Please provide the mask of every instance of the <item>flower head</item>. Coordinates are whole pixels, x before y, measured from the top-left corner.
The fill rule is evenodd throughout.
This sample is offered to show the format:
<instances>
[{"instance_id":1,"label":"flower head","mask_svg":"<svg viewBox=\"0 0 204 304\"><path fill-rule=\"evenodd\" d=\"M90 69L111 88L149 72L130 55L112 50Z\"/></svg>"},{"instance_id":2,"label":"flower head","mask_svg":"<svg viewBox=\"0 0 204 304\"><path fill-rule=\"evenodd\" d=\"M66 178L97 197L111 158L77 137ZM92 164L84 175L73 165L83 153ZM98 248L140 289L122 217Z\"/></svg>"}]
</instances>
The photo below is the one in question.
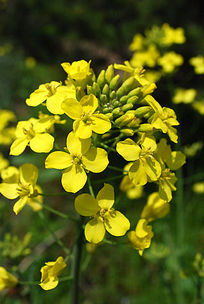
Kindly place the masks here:
<instances>
[{"instance_id":1,"label":"flower head","mask_svg":"<svg viewBox=\"0 0 204 304\"><path fill-rule=\"evenodd\" d=\"M16 138L12 144L10 148L10 155L20 155L25 149L28 144L34 152L40 153L44 152L46 153L52 150L54 142L54 137L47 132L52 125L52 121L48 121L44 124L42 120L39 119L31 118L27 121L22 121L18 122L16 129Z\"/></svg>"},{"instance_id":2,"label":"flower head","mask_svg":"<svg viewBox=\"0 0 204 304\"><path fill-rule=\"evenodd\" d=\"M19 198L17 202L14 205L13 210L17 215L20 211L27 203L35 211L42 209L42 198L37 194L42 192L41 188L35 184L38 177L38 169L34 165L30 164L24 164L18 169L14 167L9 167L3 170L1 174L3 181L0 185L0 193L4 196L9 199L14 199Z\"/></svg>"},{"instance_id":3,"label":"flower head","mask_svg":"<svg viewBox=\"0 0 204 304\"><path fill-rule=\"evenodd\" d=\"M82 87L86 85L91 77L92 76L92 72L90 66L91 61L87 62L85 60L81 60L79 61L75 61L71 64L67 62L61 64L63 68L68 75L69 79L74 82L75 85L82 86Z\"/></svg>"},{"instance_id":4,"label":"flower head","mask_svg":"<svg viewBox=\"0 0 204 304\"><path fill-rule=\"evenodd\" d=\"M130 244L134 249L138 250L140 255L144 255L143 254L144 249L149 248L151 244L151 240L154 235L152 231L152 226L148 225L148 223L146 219L140 219L137 224L136 227L135 231L132 231L128 232L128 239Z\"/></svg>"},{"instance_id":5,"label":"flower head","mask_svg":"<svg viewBox=\"0 0 204 304\"><path fill-rule=\"evenodd\" d=\"M66 115L75 120L73 126L74 131L76 136L84 139L91 137L93 131L98 134L102 134L110 130L111 126L111 123L107 117L103 114L98 113L94 113L98 107L98 101L96 97L92 94L82 97L79 103L76 99L67 99L62 103L62 107Z\"/></svg>"},{"instance_id":6,"label":"flower head","mask_svg":"<svg viewBox=\"0 0 204 304\"><path fill-rule=\"evenodd\" d=\"M111 234L115 236L123 236L129 230L130 226L129 220L120 212L113 209L112 207L114 203L114 190L112 186L108 184L104 184L104 186L98 193L96 199L89 194L82 194L76 197L75 202L75 208L78 213L83 216L89 216L94 217L85 225L85 237L88 242L96 244L102 241L105 235L106 230Z\"/></svg>"},{"instance_id":7,"label":"flower head","mask_svg":"<svg viewBox=\"0 0 204 304\"><path fill-rule=\"evenodd\" d=\"M10 288L15 286L18 282L18 279L13 275L7 271L4 267L0 266L0 291L6 288Z\"/></svg>"},{"instance_id":8,"label":"flower head","mask_svg":"<svg viewBox=\"0 0 204 304\"><path fill-rule=\"evenodd\" d=\"M62 174L62 186L67 192L71 192L75 193L83 188L87 180L86 170L96 173L102 172L106 168L108 164L108 160L107 153L104 149L99 148L91 147L91 139L81 139L75 136L74 132L70 132L67 137L67 152L61 151L56 151L49 154L45 161L45 168L65 169Z\"/></svg>"},{"instance_id":9,"label":"flower head","mask_svg":"<svg viewBox=\"0 0 204 304\"><path fill-rule=\"evenodd\" d=\"M43 266L40 271L41 271L41 283L39 284L43 290L48 290L55 288L58 285L59 281L58 277L64 268L67 266L62 257L58 257L56 261L50 262L45 262L46 266Z\"/></svg>"}]
</instances>

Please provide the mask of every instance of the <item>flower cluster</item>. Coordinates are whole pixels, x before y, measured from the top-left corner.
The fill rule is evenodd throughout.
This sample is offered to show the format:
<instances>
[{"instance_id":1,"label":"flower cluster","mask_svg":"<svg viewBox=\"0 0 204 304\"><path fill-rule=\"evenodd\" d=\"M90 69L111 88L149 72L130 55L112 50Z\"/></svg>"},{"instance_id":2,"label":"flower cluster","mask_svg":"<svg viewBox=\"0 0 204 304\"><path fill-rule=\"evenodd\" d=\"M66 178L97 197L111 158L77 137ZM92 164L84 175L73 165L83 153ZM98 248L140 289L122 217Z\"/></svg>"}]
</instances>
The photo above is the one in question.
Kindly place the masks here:
<instances>
[{"instance_id":1,"label":"flower cluster","mask_svg":"<svg viewBox=\"0 0 204 304\"><path fill-rule=\"evenodd\" d=\"M10 147L10 155L16 156L27 152L26 147L37 153L47 153L45 161L45 168L62 170L61 184L66 192L76 193L82 191L76 196L74 204L76 212L84 218L84 233L86 241L92 246L102 242L107 237L122 237L128 232L128 242L142 255L143 251L150 246L153 234L150 222L167 214L169 210L169 203L172 198L172 191L176 190L175 184L176 178L174 171L181 167L185 162L185 155L178 151L172 151L166 140L176 143L178 139L176 127L179 123L173 110L169 108L161 106L151 95L156 88L156 84L147 80L144 76L144 69L140 67L134 67L128 63L111 65L96 76L90 66L91 62L81 60L71 63L62 63L62 67L68 76L64 82L53 81L41 85L26 100L26 104L31 107L39 107L43 112L39 112L38 118L32 117L25 121L18 122L15 133L16 137ZM0 193L8 199L18 199L13 209L17 215L27 203L35 211L43 210L42 198L43 192L37 184L38 168L31 164L24 164L18 169L3 162L1 170L1 176ZM120 187L122 191L127 191L130 198L136 198L141 196L143 189L147 183L153 182L158 185L158 192L150 195L137 223L135 231L129 231L130 227L129 219L119 211L113 208L115 197L118 193L111 184L105 182L95 198L92 183L94 176L110 168L124 173ZM58 283L58 276L67 265L60 256L55 262L48 262L41 270L42 275L40 285L45 291L56 287ZM182 43L182 34L181 30L176 30L177 39L168 27L164 26L163 31L167 34L163 38L163 44ZM59 142L54 129L56 124L63 129L65 147L61 146L62 138ZM124 169L111 166L112 159L109 154L114 154L123 165L126 160L126 165ZM148 52L154 53L154 60L158 59L157 51L151 44ZM170 30L172 39L167 39ZM141 36L137 42L143 44ZM112 236L106 235L106 231ZM154 66L153 60L150 65Z\"/></svg>"}]
</instances>

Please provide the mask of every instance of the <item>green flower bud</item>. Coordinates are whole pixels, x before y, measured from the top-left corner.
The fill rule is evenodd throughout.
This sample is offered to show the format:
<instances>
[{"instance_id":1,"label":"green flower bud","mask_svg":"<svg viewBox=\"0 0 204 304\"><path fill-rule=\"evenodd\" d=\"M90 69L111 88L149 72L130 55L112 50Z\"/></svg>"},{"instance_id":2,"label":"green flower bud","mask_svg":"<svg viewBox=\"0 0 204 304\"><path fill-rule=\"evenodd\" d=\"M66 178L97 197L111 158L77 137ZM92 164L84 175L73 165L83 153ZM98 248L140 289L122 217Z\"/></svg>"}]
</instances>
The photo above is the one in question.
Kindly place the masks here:
<instances>
[{"instance_id":1,"label":"green flower bud","mask_svg":"<svg viewBox=\"0 0 204 304\"><path fill-rule=\"evenodd\" d=\"M126 126L126 125L134 119L135 115L133 114L127 114L127 113L123 115L122 116L115 120L115 123L120 127Z\"/></svg>"},{"instance_id":2,"label":"green flower bud","mask_svg":"<svg viewBox=\"0 0 204 304\"><path fill-rule=\"evenodd\" d=\"M121 129L120 132L128 136L133 136L134 135L134 131L131 129L126 129L128 128L124 129Z\"/></svg>"},{"instance_id":3,"label":"green flower bud","mask_svg":"<svg viewBox=\"0 0 204 304\"><path fill-rule=\"evenodd\" d=\"M105 114L109 113L110 111L110 109L108 108L103 108L102 113Z\"/></svg>"},{"instance_id":4,"label":"green flower bud","mask_svg":"<svg viewBox=\"0 0 204 304\"><path fill-rule=\"evenodd\" d=\"M110 120L113 118L113 114L112 113L109 113L105 114Z\"/></svg>"},{"instance_id":5,"label":"green flower bud","mask_svg":"<svg viewBox=\"0 0 204 304\"><path fill-rule=\"evenodd\" d=\"M116 97L116 93L117 92L114 91L110 92L110 98L111 100L115 98Z\"/></svg>"},{"instance_id":6,"label":"green flower bud","mask_svg":"<svg viewBox=\"0 0 204 304\"><path fill-rule=\"evenodd\" d=\"M101 89L105 84L105 70L102 70L99 75L97 79L97 82Z\"/></svg>"},{"instance_id":7,"label":"green flower bud","mask_svg":"<svg viewBox=\"0 0 204 304\"><path fill-rule=\"evenodd\" d=\"M118 107L114 109L113 108L112 114L115 115L119 115L121 111L121 109L122 108Z\"/></svg>"},{"instance_id":8,"label":"green flower bud","mask_svg":"<svg viewBox=\"0 0 204 304\"><path fill-rule=\"evenodd\" d=\"M142 117L146 114L151 110L151 107L149 106L144 106L137 108L135 111L135 115L138 117Z\"/></svg>"},{"instance_id":9,"label":"green flower bud","mask_svg":"<svg viewBox=\"0 0 204 304\"><path fill-rule=\"evenodd\" d=\"M126 96L123 96L120 98L120 102L121 104L125 104L127 102L128 96L129 95L124 95Z\"/></svg>"},{"instance_id":10,"label":"green flower bud","mask_svg":"<svg viewBox=\"0 0 204 304\"><path fill-rule=\"evenodd\" d=\"M101 91L98 83L94 82L92 87L93 87L94 94L98 97L100 97L101 93Z\"/></svg>"},{"instance_id":11,"label":"green flower bud","mask_svg":"<svg viewBox=\"0 0 204 304\"><path fill-rule=\"evenodd\" d=\"M112 63L111 66L110 64L105 72L105 78L108 83L111 83L109 82L113 79L114 75L114 69Z\"/></svg>"},{"instance_id":12,"label":"green flower bud","mask_svg":"<svg viewBox=\"0 0 204 304\"><path fill-rule=\"evenodd\" d=\"M147 132L152 131L153 128L151 124L145 123L143 124L141 124L138 129L138 131L143 132Z\"/></svg>"},{"instance_id":13,"label":"green flower bud","mask_svg":"<svg viewBox=\"0 0 204 304\"><path fill-rule=\"evenodd\" d=\"M133 108L133 104L129 103L130 104L126 104L122 106L122 110L125 112L132 109Z\"/></svg>"},{"instance_id":14,"label":"green flower bud","mask_svg":"<svg viewBox=\"0 0 204 304\"><path fill-rule=\"evenodd\" d=\"M142 87L138 87L132 90L128 93L128 98L134 96L136 96L141 95L141 91Z\"/></svg>"},{"instance_id":15,"label":"green flower bud","mask_svg":"<svg viewBox=\"0 0 204 304\"><path fill-rule=\"evenodd\" d=\"M94 93L93 90L92 86L88 85L87 86L87 94L90 95L88 94L93 94Z\"/></svg>"},{"instance_id":16,"label":"green flower bud","mask_svg":"<svg viewBox=\"0 0 204 304\"><path fill-rule=\"evenodd\" d=\"M127 104L131 103L134 104L138 101L139 97L138 99L138 96L131 96L133 97L129 97L127 101Z\"/></svg>"},{"instance_id":17,"label":"green flower bud","mask_svg":"<svg viewBox=\"0 0 204 304\"><path fill-rule=\"evenodd\" d=\"M103 86L102 94L108 95L109 93L109 88L108 84L105 84L104 88Z\"/></svg>"},{"instance_id":18,"label":"green flower bud","mask_svg":"<svg viewBox=\"0 0 204 304\"><path fill-rule=\"evenodd\" d=\"M118 100L114 100L112 103L113 107L117 107L120 106L120 102Z\"/></svg>"},{"instance_id":19,"label":"green flower bud","mask_svg":"<svg viewBox=\"0 0 204 304\"><path fill-rule=\"evenodd\" d=\"M120 75L117 75L110 81L110 85L109 86L111 90L113 90L117 89L118 85L119 87L120 79Z\"/></svg>"},{"instance_id":20,"label":"green flower bud","mask_svg":"<svg viewBox=\"0 0 204 304\"><path fill-rule=\"evenodd\" d=\"M156 88L156 84L154 83L150 83L152 84L147 85L142 88L142 92L143 96L144 97L152 93L153 93Z\"/></svg>"},{"instance_id":21,"label":"green flower bud","mask_svg":"<svg viewBox=\"0 0 204 304\"><path fill-rule=\"evenodd\" d=\"M107 96L103 94L101 94L100 99L100 101L104 104L106 104L108 100Z\"/></svg>"}]
</instances>

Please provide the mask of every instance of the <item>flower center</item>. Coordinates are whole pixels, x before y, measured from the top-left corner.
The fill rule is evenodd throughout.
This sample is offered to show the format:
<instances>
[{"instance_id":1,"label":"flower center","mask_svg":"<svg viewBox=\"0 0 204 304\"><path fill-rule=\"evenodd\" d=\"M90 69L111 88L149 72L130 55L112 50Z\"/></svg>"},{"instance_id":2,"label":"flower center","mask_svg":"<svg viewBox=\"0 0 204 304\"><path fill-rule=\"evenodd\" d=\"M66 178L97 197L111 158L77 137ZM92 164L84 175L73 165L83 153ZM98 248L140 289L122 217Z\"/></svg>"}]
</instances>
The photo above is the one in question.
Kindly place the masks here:
<instances>
[{"instance_id":1,"label":"flower center","mask_svg":"<svg viewBox=\"0 0 204 304\"><path fill-rule=\"evenodd\" d=\"M24 185L20 183L19 184L17 190L18 193L20 197L27 196L31 195L33 191L32 192L32 188L31 184L25 185Z\"/></svg>"},{"instance_id":2,"label":"flower center","mask_svg":"<svg viewBox=\"0 0 204 304\"><path fill-rule=\"evenodd\" d=\"M49 97L55 94L56 90L56 87L50 84L46 84L46 88L48 91L47 97L48 96Z\"/></svg>"},{"instance_id":3,"label":"flower center","mask_svg":"<svg viewBox=\"0 0 204 304\"><path fill-rule=\"evenodd\" d=\"M27 139L31 140L35 135L35 131L33 129L33 125L31 125L29 129L27 129L23 128L23 133L26 135Z\"/></svg>"}]
</instances>

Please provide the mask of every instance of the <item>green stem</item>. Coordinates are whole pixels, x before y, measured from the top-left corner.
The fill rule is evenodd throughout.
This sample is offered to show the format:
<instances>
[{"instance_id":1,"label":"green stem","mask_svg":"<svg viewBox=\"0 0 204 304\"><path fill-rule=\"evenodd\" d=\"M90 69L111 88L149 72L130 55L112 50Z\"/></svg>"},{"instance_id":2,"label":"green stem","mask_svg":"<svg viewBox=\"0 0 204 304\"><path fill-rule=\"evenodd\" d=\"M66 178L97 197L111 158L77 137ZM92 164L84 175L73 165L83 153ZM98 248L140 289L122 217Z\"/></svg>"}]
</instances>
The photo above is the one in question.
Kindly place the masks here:
<instances>
[{"instance_id":1,"label":"green stem","mask_svg":"<svg viewBox=\"0 0 204 304\"><path fill-rule=\"evenodd\" d=\"M82 253L83 242L83 238L82 219L81 221L78 225L79 234L77 238L76 243L74 247L73 254L72 271L73 283L72 287L70 300L70 304L79 304L79 288L80 270L80 265Z\"/></svg>"},{"instance_id":2,"label":"green stem","mask_svg":"<svg viewBox=\"0 0 204 304\"><path fill-rule=\"evenodd\" d=\"M18 284L25 285L38 285L41 283L38 281L18 281Z\"/></svg>"},{"instance_id":3,"label":"green stem","mask_svg":"<svg viewBox=\"0 0 204 304\"><path fill-rule=\"evenodd\" d=\"M66 196L70 194L62 192L58 193L42 193L38 192L38 195L43 196Z\"/></svg>"},{"instance_id":4,"label":"green stem","mask_svg":"<svg viewBox=\"0 0 204 304\"><path fill-rule=\"evenodd\" d=\"M67 256L70 256L70 250L67 248L66 247L60 239L58 239L54 232L53 232L51 228L50 230L49 224L46 219L42 211L39 211L38 214L42 222L45 227L50 233L53 237L58 245L62 248Z\"/></svg>"},{"instance_id":5,"label":"green stem","mask_svg":"<svg viewBox=\"0 0 204 304\"><path fill-rule=\"evenodd\" d=\"M94 184L99 184L110 181L119 179L125 176L123 173L122 175L120 175L108 178L97 180L92 183Z\"/></svg>"},{"instance_id":6,"label":"green stem","mask_svg":"<svg viewBox=\"0 0 204 304\"><path fill-rule=\"evenodd\" d=\"M61 217L65 219L67 219L77 222L75 221L79 221L75 218L65 214L50 207L44 204L43 203L43 208L48 211Z\"/></svg>"},{"instance_id":7,"label":"green stem","mask_svg":"<svg viewBox=\"0 0 204 304\"><path fill-rule=\"evenodd\" d=\"M129 171L124 171L123 169L112 166L108 166L108 168L116 171L123 172L127 172Z\"/></svg>"},{"instance_id":8,"label":"green stem","mask_svg":"<svg viewBox=\"0 0 204 304\"><path fill-rule=\"evenodd\" d=\"M103 148L107 149L108 151L117 152L114 148L110 147L107 145L103 143L100 143L100 146Z\"/></svg>"},{"instance_id":9,"label":"green stem","mask_svg":"<svg viewBox=\"0 0 204 304\"><path fill-rule=\"evenodd\" d=\"M94 197L95 197L93 189L91 182L90 176L88 174L88 186L90 194Z\"/></svg>"}]
</instances>

